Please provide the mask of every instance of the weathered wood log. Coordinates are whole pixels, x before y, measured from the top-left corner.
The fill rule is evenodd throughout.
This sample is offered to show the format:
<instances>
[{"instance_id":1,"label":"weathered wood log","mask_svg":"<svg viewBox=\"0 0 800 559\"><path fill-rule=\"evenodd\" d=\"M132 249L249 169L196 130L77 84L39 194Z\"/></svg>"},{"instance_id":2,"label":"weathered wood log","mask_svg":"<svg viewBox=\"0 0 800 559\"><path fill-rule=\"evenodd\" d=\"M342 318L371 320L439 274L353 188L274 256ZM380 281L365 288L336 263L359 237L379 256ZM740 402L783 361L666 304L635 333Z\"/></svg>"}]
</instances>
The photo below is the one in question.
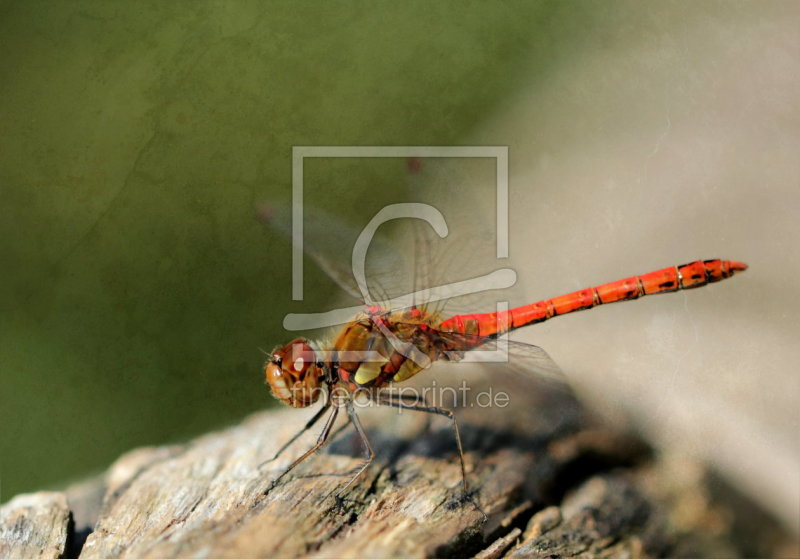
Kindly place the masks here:
<instances>
[{"instance_id":1,"label":"weathered wood log","mask_svg":"<svg viewBox=\"0 0 800 559\"><path fill-rule=\"evenodd\" d=\"M18 496L0 508L0 557L7 559L17 559L39 557L57 559L64 555L68 543L71 519L66 497L63 493L41 492L32 494Z\"/></svg>"},{"instance_id":2,"label":"weathered wood log","mask_svg":"<svg viewBox=\"0 0 800 559\"><path fill-rule=\"evenodd\" d=\"M379 455L340 503L333 497L362 461L360 440L346 431L323 452L313 455L271 489L271 480L316 440L317 433L311 431L293 444L278 460L263 465L314 411L278 410L256 414L237 426L205 435L187 444L135 450L121 457L102 478L71 488L65 493L17 497L0 510L0 555L4 557L158 558L165 557L253 558L260 557L562 557L637 557L690 555L700 548L737 556L737 550L725 541L727 534L717 526L718 536L697 536L707 528L710 505L700 500L700 518L681 528L673 519L676 495L688 490L656 462L647 447L635 438L594 424L569 393L531 385L514 388L509 407L477 405L485 391L470 390L476 397L458 412L468 464L468 480L474 492L471 500L463 500L460 469L449 423L441 418L383 408L362 410L360 415ZM701 495L703 489L693 477L688 491Z\"/></svg>"}]
</instances>

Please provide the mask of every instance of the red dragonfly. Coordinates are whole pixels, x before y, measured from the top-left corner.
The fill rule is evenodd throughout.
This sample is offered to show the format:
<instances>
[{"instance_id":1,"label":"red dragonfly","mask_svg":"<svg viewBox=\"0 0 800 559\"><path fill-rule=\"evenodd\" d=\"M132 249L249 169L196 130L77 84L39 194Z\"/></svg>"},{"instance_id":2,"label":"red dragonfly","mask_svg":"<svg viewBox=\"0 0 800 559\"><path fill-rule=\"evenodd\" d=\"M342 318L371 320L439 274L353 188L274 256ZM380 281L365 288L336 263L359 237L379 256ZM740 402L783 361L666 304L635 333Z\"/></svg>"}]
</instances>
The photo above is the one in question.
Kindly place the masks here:
<instances>
[{"instance_id":1,"label":"red dragonfly","mask_svg":"<svg viewBox=\"0 0 800 559\"><path fill-rule=\"evenodd\" d=\"M558 316L608 303L631 300L647 295L695 288L723 280L747 269L747 264L735 261L713 259L696 261L620 280L504 311L473 314L462 314L443 319L439 314L414 305L400 309L389 309L373 305L344 325L331 344L320 345L305 338L298 338L272 351L265 366L265 374L273 395L287 405L299 408L310 406L323 397L322 408L275 454L274 460L303 433L312 427L330 410L316 444L298 458L271 483L270 490L290 471L318 450L328 439L340 409L344 409L363 442L366 458L355 474L339 491L340 496L373 461L375 454L355 411L354 400L357 394L364 393L379 404L442 415L451 421L459 453L464 494L468 496L462 443L453 410L390 394L380 388L407 380L437 360L457 360L469 351L492 344L505 333ZM371 351L379 358L364 360L358 357Z\"/></svg>"}]
</instances>

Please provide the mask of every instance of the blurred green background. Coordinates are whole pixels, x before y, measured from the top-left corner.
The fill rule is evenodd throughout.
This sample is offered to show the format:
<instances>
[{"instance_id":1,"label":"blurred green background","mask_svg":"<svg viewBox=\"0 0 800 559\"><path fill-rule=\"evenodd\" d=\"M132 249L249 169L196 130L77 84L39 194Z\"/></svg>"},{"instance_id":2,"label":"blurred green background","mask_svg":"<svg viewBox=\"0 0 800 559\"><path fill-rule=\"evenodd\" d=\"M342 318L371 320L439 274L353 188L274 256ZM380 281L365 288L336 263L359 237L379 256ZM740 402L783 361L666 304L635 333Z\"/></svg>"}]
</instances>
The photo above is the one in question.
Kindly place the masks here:
<instances>
[{"instance_id":1,"label":"blurred green background","mask_svg":"<svg viewBox=\"0 0 800 559\"><path fill-rule=\"evenodd\" d=\"M0 1L0 426L0 502L19 492L60 485L106 467L119 454L136 446L182 440L275 403L263 385L261 351L286 340L280 324L285 313L325 309L337 289L306 262L306 301L291 302L289 243L253 218L260 199L291 199L291 148L295 145L454 145L519 87L525 61L525 81L542 78L583 40L604 10L600 4L549 2L489 3L439 2L372 3L148 2L24 2ZM338 212L344 221L357 221L389 201L395 201L407 175L403 160L388 160L350 165L308 164L306 174L307 199Z\"/></svg>"}]
</instances>

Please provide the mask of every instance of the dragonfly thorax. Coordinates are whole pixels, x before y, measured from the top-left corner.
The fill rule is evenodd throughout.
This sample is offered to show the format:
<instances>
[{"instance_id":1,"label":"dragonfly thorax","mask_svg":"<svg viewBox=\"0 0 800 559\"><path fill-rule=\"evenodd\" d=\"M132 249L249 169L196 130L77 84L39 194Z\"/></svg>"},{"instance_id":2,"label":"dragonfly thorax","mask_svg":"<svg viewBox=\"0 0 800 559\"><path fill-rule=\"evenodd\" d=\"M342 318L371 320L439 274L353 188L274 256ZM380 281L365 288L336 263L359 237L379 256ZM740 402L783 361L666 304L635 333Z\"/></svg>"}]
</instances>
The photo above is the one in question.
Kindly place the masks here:
<instances>
[{"instance_id":1,"label":"dragonfly thorax","mask_svg":"<svg viewBox=\"0 0 800 559\"><path fill-rule=\"evenodd\" d=\"M273 396L292 407L306 407L316 402L326 389L324 385L324 368L321 363L317 363L315 351L311 346L309 341L303 338L297 338L288 344L275 348L265 366L266 381L269 383Z\"/></svg>"}]
</instances>

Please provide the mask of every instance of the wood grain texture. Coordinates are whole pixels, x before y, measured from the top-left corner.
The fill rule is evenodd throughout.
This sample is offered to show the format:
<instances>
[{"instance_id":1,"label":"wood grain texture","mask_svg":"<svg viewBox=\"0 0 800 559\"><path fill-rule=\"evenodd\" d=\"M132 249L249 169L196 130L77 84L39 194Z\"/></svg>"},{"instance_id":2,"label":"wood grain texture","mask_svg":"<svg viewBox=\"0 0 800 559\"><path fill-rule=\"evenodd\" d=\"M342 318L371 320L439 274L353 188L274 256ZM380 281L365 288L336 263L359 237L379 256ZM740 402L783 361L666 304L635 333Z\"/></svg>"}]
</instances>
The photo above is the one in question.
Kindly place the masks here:
<instances>
[{"instance_id":1,"label":"wood grain texture","mask_svg":"<svg viewBox=\"0 0 800 559\"><path fill-rule=\"evenodd\" d=\"M702 482L695 477L684 483L654 461L648 448L636 439L592 423L569 393L517 382L511 388L512 406L486 408L468 404L458 410L474 502L462 500L460 470L449 424L442 418L384 408L363 409L359 414L379 455L338 508L333 496L363 459L359 440L347 429L323 452L313 456L270 490L270 481L316 440L316 432L308 432L275 461L264 464L315 410L277 410L256 414L234 427L207 434L186 444L135 450L121 457L102 478L69 488L65 494L39 494L17 498L0 509L2 557L167 558L401 557L633 557L670 556L679 549L690 555L699 534L716 518L704 500L699 505L704 512L681 527L673 520L676 494L697 493ZM702 549L721 550L719 538L706 537ZM730 557L738 556L735 547L726 546ZM724 523L717 526L718 533L726 536ZM471 394L481 392L476 382ZM71 525L70 508L77 520Z\"/></svg>"},{"instance_id":2,"label":"wood grain texture","mask_svg":"<svg viewBox=\"0 0 800 559\"><path fill-rule=\"evenodd\" d=\"M53 492L41 492L17 496L0 508L0 556L4 559L17 559L30 558L55 559L62 557L68 543L70 518L70 514L64 494Z\"/></svg>"}]
</instances>

